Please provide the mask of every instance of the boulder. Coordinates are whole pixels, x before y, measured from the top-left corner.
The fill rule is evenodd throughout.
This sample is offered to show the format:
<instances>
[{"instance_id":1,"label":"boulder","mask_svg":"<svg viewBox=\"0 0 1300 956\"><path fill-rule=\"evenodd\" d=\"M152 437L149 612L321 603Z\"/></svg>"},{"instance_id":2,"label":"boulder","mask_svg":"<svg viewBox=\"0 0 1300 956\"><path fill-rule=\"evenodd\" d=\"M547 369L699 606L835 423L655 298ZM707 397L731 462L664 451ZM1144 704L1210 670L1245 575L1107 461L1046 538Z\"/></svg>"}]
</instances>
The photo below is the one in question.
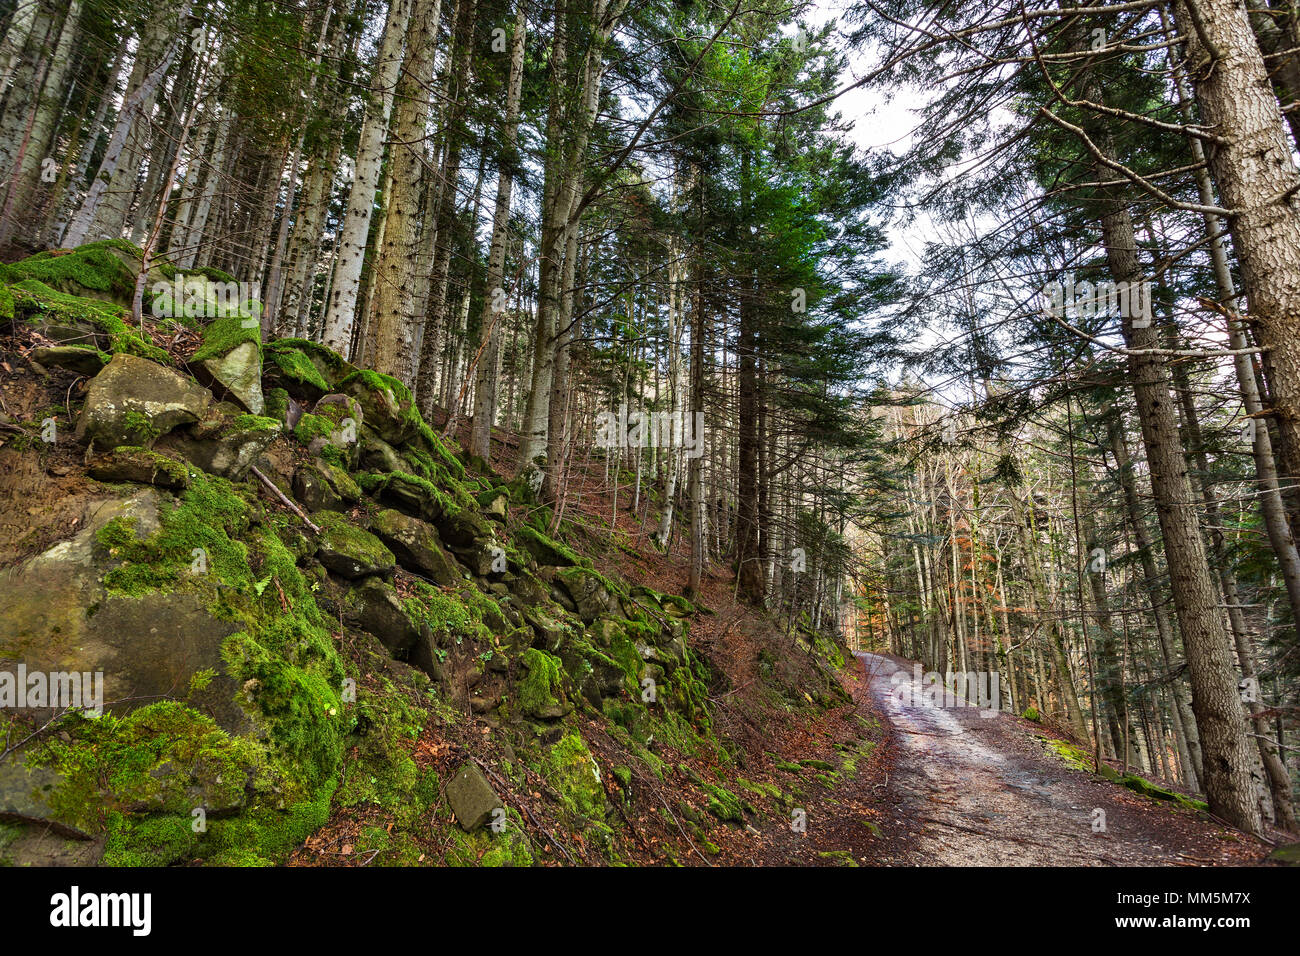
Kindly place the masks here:
<instances>
[{"instance_id":1,"label":"boulder","mask_svg":"<svg viewBox=\"0 0 1300 956\"><path fill-rule=\"evenodd\" d=\"M360 403L366 423L383 440L393 445L402 445L417 435L419 419L409 390L397 379L368 370L354 372L338 383L339 391L351 396Z\"/></svg>"},{"instance_id":2,"label":"boulder","mask_svg":"<svg viewBox=\"0 0 1300 956\"><path fill-rule=\"evenodd\" d=\"M492 532L484 519L474 512L466 509L448 509L443 511L434 519L442 539L454 548L468 548L492 537Z\"/></svg>"},{"instance_id":3,"label":"boulder","mask_svg":"<svg viewBox=\"0 0 1300 956\"><path fill-rule=\"evenodd\" d=\"M29 356L45 368L61 368L86 376L96 376L109 361L109 356L95 348L75 345L60 345L33 349Z\"/></svg>"},{"instance_id":4,"label":"boulder","mask_svg":"<svg viewBox=\"0 0 1300 956\"><path fill-rule=\"evenodd\" d=\"M255 318L245 319L239 316L215 319L204 330L202 344L190 362L190 366L199 380L209 386L216 394L233 399L246 411L254 415L262 415L266 408L261 382L262 374L261 333L260 326Z\"/></svg>"},{"instance_id":5,"label":"boulder","mask_svg":"<svg viewBox=\"0 0 1300 956\"><path fill-rule=\"evenodd\" d=\"M305 463L295 470L292 481L293 495L309 512L324 511L343 511L347 509L344 500L323 468L311 463Z\"/></svg>"},{"instance_id":6,"label":"boulder","mask_svg":"<svg viewBox=\"0 0 1300 956\"><path fill-rule=\"evenodd\" d=\"M187 377L149 360L119 352L90 383L76 430L77 438L89 441L92 449L110 449L120 445L151 446L156 439L181 425L197 422L212 402L211 393Z\"/></svg>"},{"instance_id":7,"label":"boulder","mask_svg":"<svg viewBox=\"0 0 1300 956\"><path fill-rule=\"evenodd\" d=\"M353 580L373 575L386 574L392 571L396 563L393 554L372 534L352 524L343 516L334 512L324 511L313 515L313 520L322 528L317 543L316 559L328 569L346 578Z\"/></svg>"},{"instance_id":8,"label":"boulder","mask_svg":"<svg viewBox=\"0 0 1300 956\"><path fill-rule=\"evenodd\" d=\"M166 445L173 448L204 471L234 480L241 480L256 460L281 433L281 424L275 419L241 413L236 406L223 402L209 410L200 421L183 433L178 433L167 440Z\"/></svg>"},{"instance_id":9,"label":"boulder","mask_svg":"<svg viewBox=\"0 0 1300 956\"><path fill-rule=\"evenodd\" d=\"M592 571L582 568L569 568L556 573L555 583L569 596L584 624L591 624L599 617L611 611L611 595L599 575Z\"/></svg>"},{"instance_id":10,"label":"boulder","mask_svg":"<svg viewBox=\"0 0 1300 956\"><path fill-rule=\"evenodd\" d=\"M367 579L350 592L345 602L344 616L348 623L375 636L393 656L401 658L407 658L420 636L420 632L403 609L401 601L394 587L381 579L372 577Z\"/></svg>"},{"instance_id":11,"label":"boulder","mask_svg":"<svg viewBox=\"0 0 1300 956\"><path fill-rule=\"evenodd\" d=\"M463 582L463 574L457 564L444 550L436 530L432 525L393 509L386 509L376 514L371 521L371 531L389 548L404 567L429 578L442 586L454 586Z\"/></svg>"},{"instance_id":12,"label":"boulder","mask_svg":"<svg viewBox=\"0 0 1300 956\"><path fill-rule=\"evenodd\" d=\"M165 500L154 488L143 488L126 498L95 502L88 507L82 530L76 536L19 565L0 571L0 659L36 671L103 675L102 694L105 709L122 713L163 697L186 697L194 674L209 669L217 674L203 691L189 696L188 702L210 714L224 729L237 734L252 728L251 721L234 699L239 688L228 673L220 650L225 638L239 627L235 622L217 618L209 609L212 595L203 588L147 592L137 597L108 592L102 582L104 574L119 562L95 535L114 518L133 519L133 533L142 539L160 528L159 516Z\"/></svg>"},{"instance_id":13,"label":"boulder","mask_svg":"<svg viewBox=\"0 0 1300 956\"><path fill-rule=\"evenodd\" d=\"M137 446L120 446L110 451L93 454L87 458L87 470L91 477L104 482L132 482L152 485L175 491L187 488L190 483L188 466L183 462L150 449Z\"/></svg>"},{"instance_id":14,"label":"boulder","mask_svg":"<svg viewBox=\"0 0 1300 956\"><path fill-rule=\"evenodd\" d=\"M497 809L504 809L502 802L492 788L481 768L472 760L463 764L447 786L447 799L458 823L465 832L472 832L490 821Z\"/></svg>"}]
</instances>

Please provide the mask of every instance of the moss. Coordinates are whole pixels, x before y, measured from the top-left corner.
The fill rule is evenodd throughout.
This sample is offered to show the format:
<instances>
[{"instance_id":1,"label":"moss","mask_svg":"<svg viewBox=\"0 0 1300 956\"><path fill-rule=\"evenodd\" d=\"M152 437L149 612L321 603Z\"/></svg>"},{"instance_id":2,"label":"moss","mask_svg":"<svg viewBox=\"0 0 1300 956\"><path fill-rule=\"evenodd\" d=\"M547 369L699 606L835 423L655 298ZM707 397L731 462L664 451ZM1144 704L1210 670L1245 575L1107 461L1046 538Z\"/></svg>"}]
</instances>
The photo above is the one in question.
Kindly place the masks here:
<instances>
[{"instance_id":1,"label":"moss","mask_svg":"<svg viewBox=\"0 0 1300 956\"><path fill-rule=\"evenodd\" d=\"M551 747L545 762L545 775L560 797L572 825L581 826L583 821L603 822L605 815L605 796L598 768L580 734L575 731L567 734Z\"/></svg>"},{"instance_id":2,"label":"moss","mask_svg":"<svg viewBox=\"0 0 1300 956\"><path fill-rule=\"evenodd\" d=\"M264 397L266 414L282 423L287 421L290 397L284 388L271 388L266 391Z\"/></svg>"},{"instance_id":3,"label":"moss","mask_svg":"<svg viewBox=\"0 0 1300 956\"><path fill-rule=\"evenodd\" d=\"M316 438L330 439L337 429L337 424L330 419L323 416L307 413L302 416L294 429L294 437L305 446Z\"/></svg>"},{"instance_id":4,"label":"moss","mask_svg":"<svg viewBox=\"0 0 1300 956\"><path fill-rule=\"evenodd\" d=\"M745 805L733 792L719 785L701 783L701 787L708 795L707 810L723 822L743 823Z\"/></svg>"},{"instance_id":5,"label":"moss","mask_svg":"<svg viewBox=\"0 0 1300 956\"><path fill-rule=\"evenodd\" d=\"M1094 768L1092 756L1083 750L1064 741L1040 736L1037 738L1044 742L1046 747L1066 764L1076 769L1092 772Z\"/></svg>"},{"instance_id":6,"label":"moss","mask_svg":"<svg viewBox=\"0 0 1300 956\"><path fill-rule=\"evenodd\" d=\"M1021 716L1024 719L1035 722L1041 722L1041 716L1038 710L1032 706L1025 709Z\"/></svg>"},{"instance_id":7,"label":"moss","mask_svg":"<svg viewBox=\"0 0 1300 956\"><path fill-rule=\"evenodd\" d=\"M121 303L129 302L134 293L136 274L110 249L115 249L136 258L142 258L141 250L122 240L107 240L83 245L73 250L52 250L38 254L10 265L8 269L13 281L33 279L52 287L61 286L76 286L106 295Z\"/></svg>"},{"instance_id":8,"label":"moss","mask_svg":"<svg viewBox=\"0 0 1300 956\"><path fill-rule=\"evenodd\" d=\"M544 713L546 709L560 706L563 693L562 686L562 665L559 659L537 648L527 648L520 658L527 671L527 676L519 682L518 687L520 704L524 712L533 715Z\"/></svg>"},{"instance_id":9,"label":"moss","mask_svg":"<svg viewBox=\"0 0 1300 956\"><path fill-rule=\"evenodd\" d=\"M119 518L98 531L97 542L122 562L103 579L110 593L134 597L155 590L194 590L202 596L210 612L241 627L223 642L222 653L228 674L245 688L246 704L262 715L273 762L298 782L297 791L315 795L302 799L315 807L323 787L333 788L350 719L343 715L338 694L344 672L310 586L271 525L254 525L255 514L226 480L196 472L178 507L160 514L160 529L147 539L138 540L130 523ZM207 570L194 573L194 549L202 549ZM304 809L300 812L312 818L321 814Z\"/></svg>"},{"instance_id":10,"label":"moss","mask_svg":"<svg viewBox=\"0 0 1300 956\"><path fill-rule=\"evenodd\" d=\"M259 324L245 326L245 319L239 316L216 318L204 328L202 344L190 361L202 361L207 359L223 357L239 346L247 342L254 343L261 352L261 330Z\"/></svg>"},{"instance_id":11,"label":"moss","mask_svg":"<svg viewBox=\"0 0 1300 956\"><path fill-rule=\"evenodd\" d=\"M534 852L525 830L523 820L516 809L510 808L506 812L505 826L499 833L483 829L467 835L456 825L448 826L449 846L446 853L446 864L459 867L473 866L488 867L530 867L536 864Z\"/></svg>"},{"instance_id":12,"label":"moss","mask_svg":"<svg viewBox=\"0 0 1300 956\"><path fill-rule=\"evenodd\" d=\"M56 322L68 324L87 323L108 338L111 351L132 354L166 365L170 364L170 356L163 350L153 345L145 334L127 325L125 310L111 303L60 293L36 279L27 279L10 287L9 291L14 300L16 313L28 317L38 314L50 315Z\"/></svg>"},{"instance_id":13,"label":"moss","mask_svg":"<svg viewBox=\"0 0 1300 956\"><path fill-rule=\"evenodd\" d=\"M833 850L831 851L822 851L818 852L818 858L836 862L843 866L850 867L856 867L860 866L849 850Z\"/></svg>"},{"instance_id":14,"label":"moss","mask_svg":"<svg viewBox=\"0 0 1300 956\"><path fill-rule=\"evenodd\" d=\"M337 552L355 557L375 567L391 567L396 563L393 554L379 539L351 523L346 516L334 511L324 511L313 516L321 531L319 538L321 544Z\"/></svg>"},{"instance_id":15,"label":"moss","mask_svg":"<svg viewBox=\"0 0 1300 956\"><path fill-rule=\"evenodd\" d=\"M283 379L289 382L312 387L323 393L330 391L330 385L309 358L297 349L274 348L273 346L266 346L263 353L281 374Z\"/></svg>"}]
</instances>

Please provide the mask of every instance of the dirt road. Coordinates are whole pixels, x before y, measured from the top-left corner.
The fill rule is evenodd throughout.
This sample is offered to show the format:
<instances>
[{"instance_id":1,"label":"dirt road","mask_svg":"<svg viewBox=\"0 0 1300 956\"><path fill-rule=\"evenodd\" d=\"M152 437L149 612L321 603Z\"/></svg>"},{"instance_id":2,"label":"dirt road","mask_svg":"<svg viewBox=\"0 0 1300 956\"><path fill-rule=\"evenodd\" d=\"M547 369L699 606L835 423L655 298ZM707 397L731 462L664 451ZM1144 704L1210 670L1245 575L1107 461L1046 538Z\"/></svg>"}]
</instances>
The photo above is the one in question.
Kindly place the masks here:
<instances>
[{"instance_id":1,"label":"dirt road","mask_svg":"<svg viewBox=\"0 0 1300 956\"><path fill-rule=\"evenodd\" d=\"M909 664L881 655L861 654L867 677L866 691L892 727L892 745L884 800L891 806L877 819L890 852L876 862L897 865L1195 865L1247 863L1263 852L1255 843L1193 811L1138 795L1094 775L1067 766L1034 737L1037 726L1004 713L983 717L975 706L935 706L926 700ZM1103 818L1096 811L1104 813L1104 830L1093 824Z\"/></svg>"}]
</instances>

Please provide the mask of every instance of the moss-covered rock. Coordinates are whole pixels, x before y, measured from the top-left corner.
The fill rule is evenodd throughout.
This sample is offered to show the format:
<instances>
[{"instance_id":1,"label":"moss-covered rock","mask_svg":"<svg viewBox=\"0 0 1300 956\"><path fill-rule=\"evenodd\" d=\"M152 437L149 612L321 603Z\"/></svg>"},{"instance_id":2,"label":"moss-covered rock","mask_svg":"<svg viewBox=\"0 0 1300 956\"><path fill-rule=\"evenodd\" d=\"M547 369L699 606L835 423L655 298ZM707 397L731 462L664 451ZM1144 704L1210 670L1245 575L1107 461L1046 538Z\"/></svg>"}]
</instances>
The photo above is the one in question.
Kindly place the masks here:
<instances>
[{"instance_id":1,"label":"moss-covered rock","mask_svg":"<svg viewBox=\"0 0 1300 956\"><path fill-rule=\"evenodd\" d=\"M393 554L372 534L354 525L345 516L329 511L312 516L321 529L319 537L316 557L325 567L346 578L355 579L371 575L386 574L392 571L396 563Z\"/></svg>"},{"instance_id":2,"label":"moss-covered rock","mask_svg":"<svg viewBox=\"0 0 1300 956\"><path fill-rule=\"evenodd\" d=\"M181 490L189 486L189 469L185 462L139 446L120 446L110 451L89 455L86 464L88 473L97 480L109 482L131 482L153 485L171 490Z\"/></svg>"},{"instance_id":3,"label":"moss-covered rock","mask_svg":"<svg viewBox=\"0 0 1300 956\"><path fill-rule=\"evenodd\" d=\"M188 378L149 360L126 354L119 354L91 381L76 429L76 437L90 442L92 449L111 449L121 445L151 446L158 437L181 425L198 421L210 405L212 397L209 391Z\"/></svg>"},{"instance_id":4,"label":"moss-covered rock","mask_svg":"<svg viewBox=\"0 0 1300 956\"><path fill-rule=\"evenodd\" d=\"M190 361L190 366L197 378L212 389L215 395L232 398L246 411L259 416L265 412L265 402L262 389L261 329L256 320L233 316L214 320L204 328L202 344Z\"/></svg>"}]
</instances>

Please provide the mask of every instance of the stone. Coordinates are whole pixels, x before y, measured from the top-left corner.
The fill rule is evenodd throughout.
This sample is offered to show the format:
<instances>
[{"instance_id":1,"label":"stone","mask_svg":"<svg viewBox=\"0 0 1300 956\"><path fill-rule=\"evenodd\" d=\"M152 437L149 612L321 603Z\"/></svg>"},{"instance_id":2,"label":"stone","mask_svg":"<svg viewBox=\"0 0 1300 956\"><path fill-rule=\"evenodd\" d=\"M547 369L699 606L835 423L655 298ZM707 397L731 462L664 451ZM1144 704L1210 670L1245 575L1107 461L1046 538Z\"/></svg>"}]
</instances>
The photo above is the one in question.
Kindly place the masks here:
<instances>
[{"instance_id":1,"label":"stone","mask_svg":"<svg viewBox=\"0 0 1300 956\"><path fill-rule=\"evenodd\" d=\"M90 383L76 430L76 438L88 441L93 449L110 449L120 445L151 446L157 438L180 426L198 421L212 402L212 393L185 376L149 360L119 352Z\"/></svg>"},{"instance_id":2,"label":"stone","mask_svg":"<svg viewBox=\"0 0 1300 956\"><path fill-rule=\"evenodd\" d=\"M91 477L104 482L132 482L151 485L175 491L187 488L190 483L188 466L184 462L152 450L136 446L120 446L110 451L92 454L87 459L87 470Z\"/></svg>"},{"instance_id":3,"label":"stone","mask_svg":"<svg viewBox=\"0 0 1300 956\"><path fill-rule=\"evenodd\" d=\"M475 512L463 509L443 511L434 519L442 539L454 548L469 548L486 539L490 539L492 534L486 522Z\"/></svg>"},{"instance_id":4,"label":"stone","mask_svg":"<svg viewBox=\"0 0 1300 956\"><path fill-rule=\"evenodd\" d=\"M444 550L436 530L432 525L393 509L386 509L374 515L369 528L393 553L403 567L429 578L439 585L447 587L463 583L463 573L456 563Z\"/></svg>"},{"instance_id":5,"label":"stone","mask_svg":"<svg viewBox=\"0 0 1300 956\"><path fill-rule=\"evenodd\" d=\"M33 349L29 357L47 368L61 368L86 376L96 376L110 360L107 355L95 348L90 348L73 345L67 346L60 345Z\"/></svg>"},{"instance_id":6,"label":"stone","mask_svg":"<svg viewBox=\"0 0 1300 956\"><path fill-rule=\"evenodd\" d=\"M472 832L488 823L493 817L495 811L504 809L504 805L491 786L481 768L473 761L466 761L447 785L448 801L458 823L465 832Z\"/></svg>"},{"instance_id":7,"label":"stone","mask_svg":"<svg viewBox=\"0 0 1300 956\"><path fill-rule=\"evenodd\" d=\"M408 657L421 634L404 610L395 588L381 579L371 577L351 591L346 599L344 616L348 623L375 636L392 655L401 658Z\"/></svg>"},{"instance_id":8,"label":"stone","mask_svg":"<svg viewBox=\"0 0 1300 956\"><path fill-rule=\"evenodd\" d=\"M148 592L138 597L107 592L101 579L118 561L96 540L96 534L114 518L134 519L133 531L141 540L158 530L165 499L155 488L141 488L128 497L90 503L79 534L20 564L0 571L0 657L8 669L24 663L28 671L102 673L104 708L120 714L161 698L185 695L194 674L209 669L217 674L203 691L189 695L187 702L209 714L226 730L240 734L252 728L251 720L235 700L239 687L229 674L221 650L225 638L239 628L236 622L217 618L208 610L218 584L199 578L194 589Z\"/></svg>"},{"instance_id":9,"label":"stone","mask_svg":"<svg viewBox=\"0 0 1300 956\"><path fill-rule=\"evenodd\" d=\"M527 525L522 525L514 534L515 541L522 547L541 565L562 567L571 566L577 563L572 553L562 545L544 534Z\"/></svg>"},{"instance_id":10,"label":"stone","mask_svg":"<svg viewBox=\"0 0 1300 956\"><path fill-rule=\"evenodd\" d=\"M611 611L611 596L601 579L595 572L582 568L569 568L556 573L556 584L568 594L584 624L591 624L599 617Z\"/></svg>"},{"instance_id":11,"label":"stone","mask_svg":"<svg viewBox=\"0 0 1300 956\"><path fill-rule=\"evenodd\" d=\"M295 470L292 481L294 498L310 512L323 511L345 511L345 504L322 469L308 462L300 466Z\"/></svg>"},{"instance_id":12,"label":"stone","mask_svg":"<svg viewBox=\"0 0 1300 956\"><path fill-rule=\"evenodd\" d=\"M204 331L204 342L189 364L196 377L223 398L231 398L250 414L261 415L265 412L265 401L262 388L262 356L260 342L260 327L255 323L250 327L245 327L241 318L233 317L215 320Z\"/></svg>"},{"instance_id":13,"label":"stone","mask_svg":"<svg viewBox=\"0 0 1300 956\"><path fill-rule=\"evenodd\" d=\"M1272 851L1265 860L1266 864L1282 866L1300 866L1300 843L1293 843L1280 846Z\"/></svg>"},{"instance_id":14,"label":"stone","mask_svg":"<svg viewBox=\"0 0 1300 956\"><path fill-rule=\"evenodd\" d=\"M313 520L322 528L318 539L316 557L326 568L346 578L353 580L373 575L386 574L392 571L396 562L392 553L372 534L352 524L343 515L327 511L313 515Z\"/></svg>"},{"instance_id":15,"label":"stone","mask_svg":"<svg viewBox=\"0 0 1300 956\"><path fill-rule=\"evenodd\" d=\"M366 423L380 438L392 445L402 445L416 436L418 428L418 419L409 390L396 379L371 371L359 371L349 375L339 383L338 390L351 396L360 403Z\"/></svg>"},{"instance_id":16,"label":"stone","mask_svg":"<svg viewBox=\"0 0 1300 956\"><path fill-rule=\"evenodd\" d=\"M183 433L177 433L165 443L206 472L235 480L242 480L252 465L281 433L281 424L274 419L243 413L230 403L221 403L208 411L201 420Z\"/></svg>"}]
</instances>

